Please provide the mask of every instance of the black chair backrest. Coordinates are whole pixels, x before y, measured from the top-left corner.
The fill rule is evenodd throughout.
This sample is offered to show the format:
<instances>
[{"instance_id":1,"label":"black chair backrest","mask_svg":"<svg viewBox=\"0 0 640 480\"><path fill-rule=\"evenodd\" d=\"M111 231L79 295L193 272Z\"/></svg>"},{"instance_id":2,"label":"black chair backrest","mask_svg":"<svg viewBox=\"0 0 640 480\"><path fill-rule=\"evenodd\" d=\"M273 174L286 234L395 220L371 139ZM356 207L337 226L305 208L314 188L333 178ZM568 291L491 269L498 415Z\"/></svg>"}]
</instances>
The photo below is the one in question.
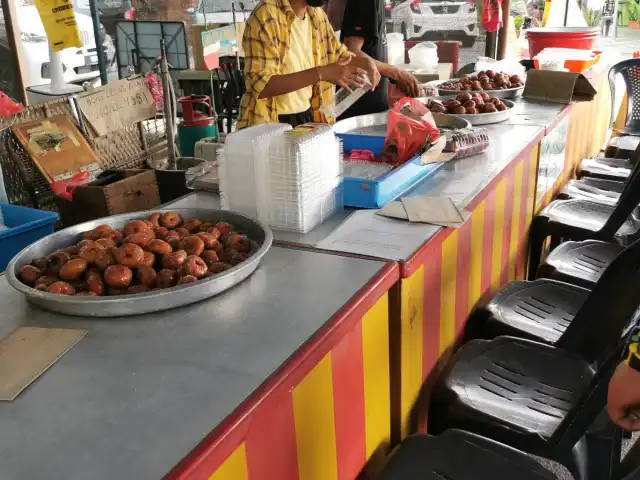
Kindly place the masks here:
<instances>
[{"instance_id":1,"label":"black chair backrest","mask_svg":"<svg viewBox=\"0 0 640 480\"><path fill-rule=\"evenodd\" d=\"M556 346L578 354L590 363L599 363L610 350L618 345L628 326L640 304L640 296L636 289L640 284L640 240L637 240L621 252L604 271L585 302L577 313L567 329L558 341Z\"/></svg>"},{"instance_id":2,"label":"black chair backrest","mask_svg":"<svg viewBox=\"0 0 640 480\"><path fill-rule=\"evenodd\" d=\"M640 143L631 157L630 161L634 166L616 205L613 211L607 221L598 234L598 238L607 239L612 238L637 207L640 203Z\"/></svg>"},{"instance_id":3,"label":"black chair backrest","mask_svg":"<svg viewBox=\"0 0 640 480\"><path fill-rule=\"evenodd\" d=\"M612 106L615 105L615 84L617 75L621 75L624 80L628 97L627 110L627 114L624 127L623 132L629 134L640 135L640 58L633 58L619 62L612 67L609 72L609 81L612 98ZM612 107L611 122L611 126L614 123L617 112Z\"/></svg>"}]
</instances>

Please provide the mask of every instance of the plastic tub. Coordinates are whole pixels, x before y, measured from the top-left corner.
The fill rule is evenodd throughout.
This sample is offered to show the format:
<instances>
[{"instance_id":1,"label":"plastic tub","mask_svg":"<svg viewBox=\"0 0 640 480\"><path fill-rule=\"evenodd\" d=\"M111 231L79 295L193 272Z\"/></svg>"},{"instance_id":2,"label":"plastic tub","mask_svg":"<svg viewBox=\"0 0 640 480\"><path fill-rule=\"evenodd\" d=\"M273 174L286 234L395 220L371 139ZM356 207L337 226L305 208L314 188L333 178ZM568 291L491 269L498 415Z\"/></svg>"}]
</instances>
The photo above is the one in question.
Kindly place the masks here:
<instances>
[{"instance_id":1,"label":"plastic tub","mask_svg":"<svg viewBox=\"0 0 640 480\"><path fill-rule=\"evenodd\" d=\"M585 50L592 50L599 35L599 29L588 27L543 27L526 30L526 37L528 41L530 58L533 58L545 48L565 48Z\"/></svg>"},{"instance_id":2,"label":"plastic tub","mask_svg":"<svg viewBox=\"0 0 640 480\"><path fill-rule=\"evenodd\" d=\"M2 212L3 224L9 228L0 230L0 272L4 271L7 265L15 255L28 246L41 238L53 233L55 224L59 218L58 214L52 212L33 209L19 206L2 204L0 210Z\"/></svg>"}]
</instances>

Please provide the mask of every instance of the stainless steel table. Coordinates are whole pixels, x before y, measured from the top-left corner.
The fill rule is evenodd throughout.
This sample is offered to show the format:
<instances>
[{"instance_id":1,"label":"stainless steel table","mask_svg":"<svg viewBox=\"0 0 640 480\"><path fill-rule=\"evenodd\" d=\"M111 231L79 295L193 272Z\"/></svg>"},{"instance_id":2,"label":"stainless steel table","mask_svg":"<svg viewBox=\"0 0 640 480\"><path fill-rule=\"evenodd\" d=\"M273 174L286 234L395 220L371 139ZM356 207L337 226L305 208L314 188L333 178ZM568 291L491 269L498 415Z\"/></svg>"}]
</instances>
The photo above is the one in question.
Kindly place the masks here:
<instances>
[{"instance_id":1,"label":"stainless steel table","mask_svg":"<svg viewBox=\"0 0 640 480\"><path fill-rule=\"evenodd\" d=\"M464 208L530 144L542 135L545 127L539 126L511 125L498 124L486 126L491 138L491 147L483 153L445 164L436 174L424 180L403 196L441 196L450 197L460 207ZM273 230L276 241L293 243L308 246L315 246L330 235L334 230L344 222L349 222L349 217L355 210L348 208L343 212L334 216L307 234L302 234ZM206 192L196 192L168 204L166 208L199 208L203 207L220 208L219 195ZM393 251L378 250L373 256L395 261L407 260L407 255L395 255ZM441 230L438 226L425 230L424 243ZM365 254L356 241L347 253ZM363 236L360 240L364 242L368 240Z\"/></svg>"},{"instance_id":2,"label":"stainless steel table","mask_svg":"<svg viewBox=\"0 0 640 480\"><path fill-rule=\"evenodd\" d=\"M175 465L279 367L369 281L383 269L385 263L290 249L272 248L257 271L242 284L210 300L168 312L127 318L84 320L46 312L30 305L0 277L0 338L20 326L56 327L86 329L90 333L12 402L0 402L0 479L5 480L100 480L158 480Z\"/></svg>"}]
</instances>

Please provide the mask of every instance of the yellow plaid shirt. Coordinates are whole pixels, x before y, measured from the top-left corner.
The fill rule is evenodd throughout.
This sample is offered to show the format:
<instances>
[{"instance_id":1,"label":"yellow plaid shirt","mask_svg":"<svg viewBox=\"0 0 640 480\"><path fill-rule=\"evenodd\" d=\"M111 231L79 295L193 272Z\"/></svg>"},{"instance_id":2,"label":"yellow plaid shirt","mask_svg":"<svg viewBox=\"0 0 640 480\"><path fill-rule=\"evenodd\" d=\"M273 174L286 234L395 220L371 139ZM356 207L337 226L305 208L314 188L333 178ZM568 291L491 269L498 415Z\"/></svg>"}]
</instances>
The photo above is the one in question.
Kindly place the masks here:
<instances>
[{"instance_id":1,"label":"yellow plaid shirt","mask_svg":"<svg viewBox=\"0 0 640 480\"><path fill-rule=\"evenodd\" d=\"M278 122L278 112L276 106L275 97L258 98L272 76L281 74L289 49L291 24L296 18L288 0L263 0L253 11L246 23L243 38L245 87L245 93L241 100L237 129L258 124ZM314 60L317 67L335 63L340 59L351 55L345 46L340 43L323 10L319 8L307 7L312 26L312 47L314 54ZM315 122L333 123L335 119L325 117L319 110L324 105L331 105L333 101L334 86L326 82L319 82L313 86L311 105Z\"/></svg>"}]
</instances>

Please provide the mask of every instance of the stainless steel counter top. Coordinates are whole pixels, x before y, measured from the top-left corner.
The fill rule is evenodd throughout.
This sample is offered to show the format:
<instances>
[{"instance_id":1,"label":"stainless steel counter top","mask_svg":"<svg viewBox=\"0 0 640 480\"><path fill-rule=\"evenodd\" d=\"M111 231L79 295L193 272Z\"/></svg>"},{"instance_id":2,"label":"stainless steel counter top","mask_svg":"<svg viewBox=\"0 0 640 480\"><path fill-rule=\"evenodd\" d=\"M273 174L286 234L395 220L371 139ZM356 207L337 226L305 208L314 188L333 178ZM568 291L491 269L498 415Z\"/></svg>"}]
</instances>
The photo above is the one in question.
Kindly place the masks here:
<instances>
[{"instance_id":1,"label":"stainless steel counter top","mask_svg":"<svg viewBox=\"0 0 640 480\"><path fill-rule=\"evenodd\" d=\"M452 198L457 205L464 208L531 142L544 131L544 126L514 125L497 124L486 126L491 138L491 147L483 153L445 164L436 174L424 180L403 196L444 196ZM273 230L276 241L296 243L308 246L315 246L326 238L344 222L349 222L349 217L355 210L347 209L334 216L307 234L302 234ZM197 192L170 203L167 207L184 208L193 208L207 206L211 208L220 208L219 197L215 194L204 192ZM396 254L390 250L376 250L373 256L398 261L407 259L406 254ZM372 249L363 250L358 242L353 242L345 252L370 255ZM424 244L440 229L435 226L424 236ZM367 241L363 234L362 242Z\"/></svg>"},{"instance_id":2,"label":"stainless steel counter top","mask_svg":"<svg viewBox=\"0 0 640 480\"><path fill-rule=\"evenodd\" d=\"M290 249L272 248L257 271L242 284L212 299L190 306L156 314L124 318L85 320L49 313L31 306L0 277L0 338L20 326L76 328L89 330L88 335L12 402L0 402L0 477L4 480L112 480L116 479L157 480L174 466L290 356L364 285L384 267L384 263Z\"/></svg>"}]
</instances>

